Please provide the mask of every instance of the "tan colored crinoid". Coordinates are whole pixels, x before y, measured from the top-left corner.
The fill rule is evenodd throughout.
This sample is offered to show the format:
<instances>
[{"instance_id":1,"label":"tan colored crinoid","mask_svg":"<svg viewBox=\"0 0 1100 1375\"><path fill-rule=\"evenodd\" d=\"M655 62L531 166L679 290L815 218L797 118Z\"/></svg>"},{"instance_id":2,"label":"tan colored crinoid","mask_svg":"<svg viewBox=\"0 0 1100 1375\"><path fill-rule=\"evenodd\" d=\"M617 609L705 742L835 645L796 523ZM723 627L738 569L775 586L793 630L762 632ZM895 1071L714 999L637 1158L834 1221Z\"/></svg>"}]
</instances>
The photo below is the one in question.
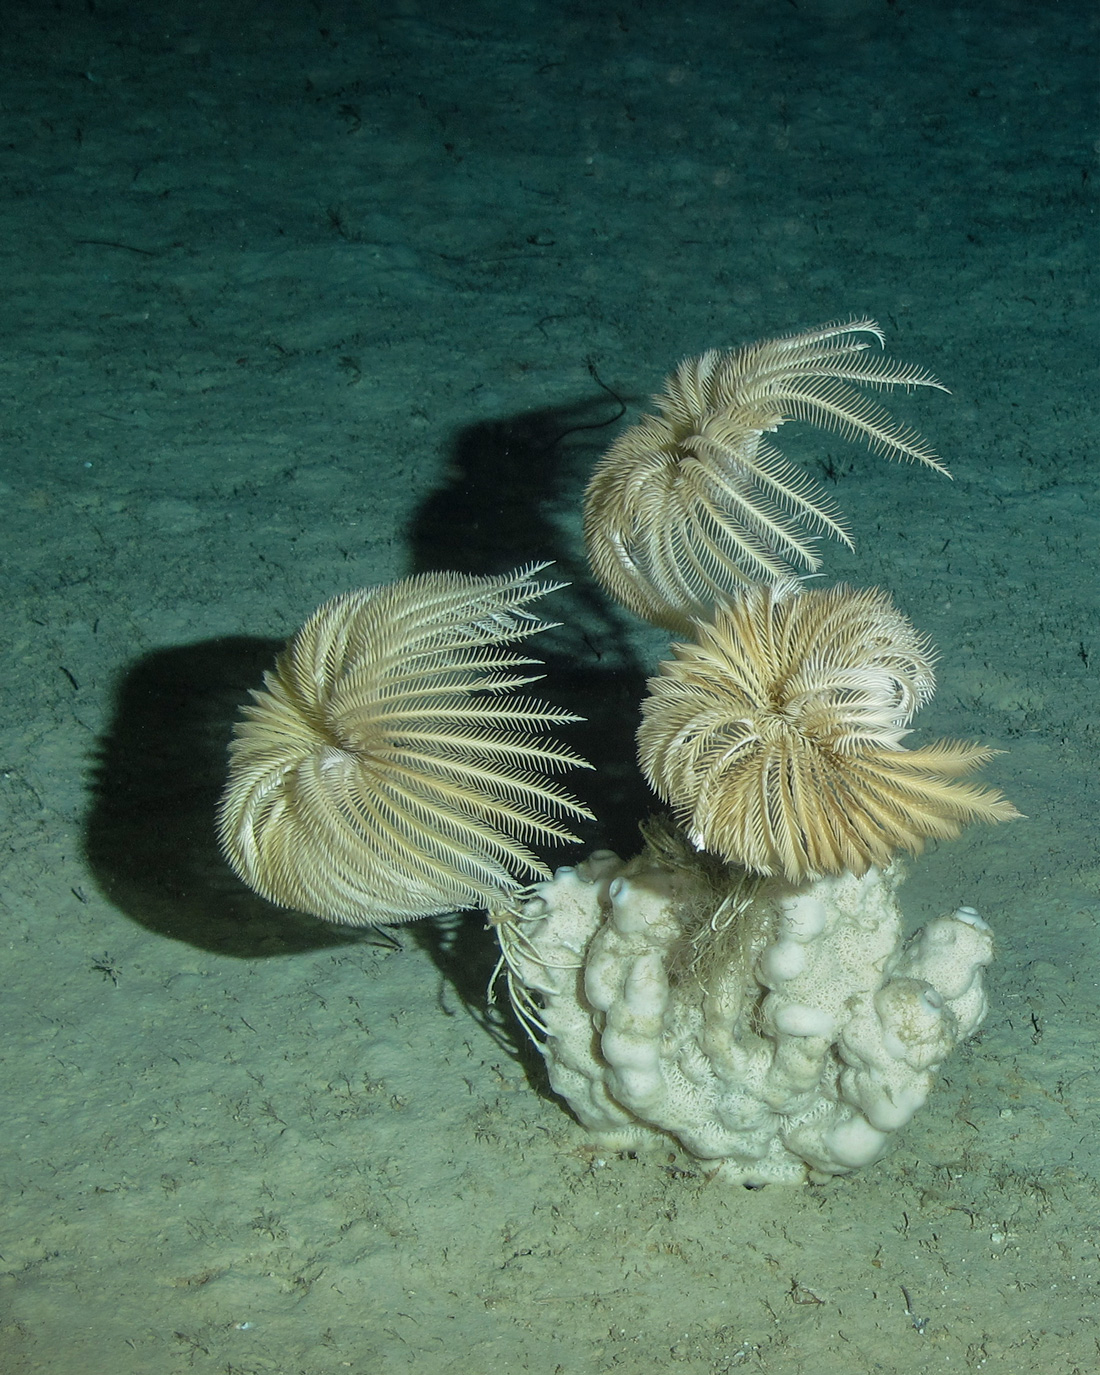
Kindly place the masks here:
<instances>
[{"instance_id":1,"label":"tan colored crinoid","mask_svg":"<svg viewBox=\"0 0 1100 1375\"><path fill-rule=\"evenodd\" d=\"M1003 821L1019 814L998 792L958 780L997 752L971 743L943 741L912 751L901 746L909 720L934 691L930 646L881 590L843 587L797 592L760 585L746 590L718 610L712 623L698 626L699 643L674 645L674 656L650 682L638 736L640 764L654 789L673 807L695 845L760 874L782 874L792 881L848 870L861 875L871 865L887 865L896 849L919 853L926 838L955 836L970 820Z\"/></svg>"},{"instance_id":2,"label":"tan colored crinoid","mask_svg":"<svg viewBox=\"0 0 1100 1375\"><path fill-rule=\"evenodd\" d=\"M236 872L261 896L329 920L357 925L401 922L452 910L506 905L525 879L550 873L524 842L576 840L560 817L589 818L590 812L543 775L587 763L544 735L549 728L580 718L513 692L541 676L527 671L536 662L502 647L547 627L526 605L563 584L536 581L542 563L499 578L433 574L337 597L320 608L290 642L235 730L229 778L218 816L223 849Z\"/></svg>"},{"instance_id":3,"label":"tan colored crinoid","mask_svg":"<svg viewBox=\"0 0 1100 1375\"><path fill-rule=\"evenodd\" d=\"M608 592L631 610L654 623L682 633L694 617L707 616L721 597L757 580L781 583L819 564L811 531L823 530L851 545L838 511L817 482L790 464L763 436L790 420L803 420L860 440L890 458L918 461L945 473L945 468L924 440L856 388L944 387L922 368L867 356L869 334L881 345L885 338L874 320L861 319L758 342L731 352L711 351L681 364L655 401L660 411L623 433L596 467L585 497L585 535L592 571Z\"/></svg>"}]
</instances>

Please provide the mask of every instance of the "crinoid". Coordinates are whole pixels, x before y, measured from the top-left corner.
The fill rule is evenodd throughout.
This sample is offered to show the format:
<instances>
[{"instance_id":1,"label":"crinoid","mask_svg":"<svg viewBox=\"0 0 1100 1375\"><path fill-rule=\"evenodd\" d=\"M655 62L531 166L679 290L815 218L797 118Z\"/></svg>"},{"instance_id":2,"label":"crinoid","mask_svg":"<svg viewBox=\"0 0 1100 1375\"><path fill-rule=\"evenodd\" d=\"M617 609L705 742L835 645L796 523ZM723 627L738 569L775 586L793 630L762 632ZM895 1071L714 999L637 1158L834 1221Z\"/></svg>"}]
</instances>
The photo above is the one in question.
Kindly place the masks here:
<instances>
[{"instance_id":1,"label":"crinoid","mask_svg":"<svg viewBox=\"0 0 1100 1375\"><path fill-rule=\"evenodd\" d=\"M811 531L822 530L852 544L838 511L817 482L790 464L763 436L791 420L802 420L865 442L875 451L896 459L913 460L947 473L929 445L858 388L944 387L922 368L868 356L868 334L881 345L885 338L874 320L860 319L762 341L729 352L711 351L681 364L655 401L659 411L622 434L597 466L585 495L585 536L592 570L608 592L634 612L659 625L682 633L696 616L706 616L719 598L755 581L782 583L819 564Z\"/></svg>"},{"instance_id":2,"label":"crinoid","mask_svg":"<svg viewBox=\"0 0 1100 1375\"><path fill-rule=\"evenodd\" d=\"M884 866L897 849L918 853L928 837L954 837L970 820L1003 821L1019 814L998 792L958 780L997 752L976 744L942 741L911 751L901 745L909 720L935 690L930 646L880 589L854 590L843 586L798 592L761 585L746 590L718 609L712 623L698 625L698 644L675 644L673 657L650 682L638 735L640 764L654 789L676 812L695 845L760 874L783 874L792 882L847 870L860 875L872 865Z\"/></svg>"},{"instance_id":3,"label":"crinoid","mask_svg":"<svg viewBox=\"0 0 1100 1375\"><path fill-rule=\"evenodd\" d=\"M499 578L433 574L337 597L320 608L291 640L236 729L228 781L218 815L223 849L237 874L267 899L334 921L356 925L402 922L451 910L507 907L530 877L550 874L526 842L575 841L561 818L589 818L590 812L544 774L588 764L544 733L579 717L513 691L541 677L528 671L537 662L502 647L547 627L526 605L563 584L535 580L544 563Z\"/></svg>"}]
</instances>

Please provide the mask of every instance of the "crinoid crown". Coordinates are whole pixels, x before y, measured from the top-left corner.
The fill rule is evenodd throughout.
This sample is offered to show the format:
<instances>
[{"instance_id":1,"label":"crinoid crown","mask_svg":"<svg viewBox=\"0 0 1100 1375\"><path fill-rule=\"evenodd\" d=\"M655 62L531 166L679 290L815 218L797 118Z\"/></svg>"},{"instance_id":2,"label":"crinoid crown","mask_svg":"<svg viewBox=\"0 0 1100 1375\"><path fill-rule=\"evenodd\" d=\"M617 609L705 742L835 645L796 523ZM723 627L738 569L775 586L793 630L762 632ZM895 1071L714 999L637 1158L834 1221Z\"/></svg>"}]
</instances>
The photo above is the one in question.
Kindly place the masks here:
<instances>
[{"instance_id":1,"label":"crinoid crown","mask_svg":"<svg viewBox=\"0 0 1100 1375\"><path fill-rule=\"evenodd\" d=\"M542 676L528 670L537 662L503 647L547 627L527 604L564 584L535 580L546 564L534 564L507 576L478 578L436 573L337 597L321 607L292 639L238 725L218 821L222 846L237 874L264 898L333 921L357 925L403 922L456 909L505 906L524 880L550 874L527 844L576 840L561 818L587 818L590 812L545 775L588 764L545 733L578 717L514 691Z\"/></svg>"},{"instance_id":2,"label":"crinoid crown","mask_svg":"<svg viewBox=\"0 0 1100 1375\"><path fill-rule=\"evenodd\" d=\"M619 437L595 469L585 499L585 537L593 573L610 594L641 617L680 634L726 595L754 582L784 582L819 566L812 532L821 530L852 544L839 512L814 478L790 464L765 437L790 420L801 420L863 442L886 457L916 461L946 473L931 447L859 388L945 388L924 369L867 354L872 340L881 345L885 338L874 320L860 319L762 341L728 352L711 351L681 364L655 401L660 414L646 417Z\"/></svg>"},{"instance_id":3,"label":"crinoid crown","mask_svg":"<svg viewBox=\"0 0 1100 1375\"><path fill-rule=\"evenodd\" d=\"M862 875L871 865L886 866L897 849L918 853L927 838L953 838L970 820L1002 821L1019 814L998 792L959 780L997 753L977 744L942 740L912 751L901 744L913 715L935 690L930 646L881 590L841 587L795 591L757 585L726 601L710 622L697 625L697 643L679 645L650 682L638 735L640 766L653 787L682 821L693 845L760 874L782 874L793 882L847 870Z\"/></svg>"}]
</instances>

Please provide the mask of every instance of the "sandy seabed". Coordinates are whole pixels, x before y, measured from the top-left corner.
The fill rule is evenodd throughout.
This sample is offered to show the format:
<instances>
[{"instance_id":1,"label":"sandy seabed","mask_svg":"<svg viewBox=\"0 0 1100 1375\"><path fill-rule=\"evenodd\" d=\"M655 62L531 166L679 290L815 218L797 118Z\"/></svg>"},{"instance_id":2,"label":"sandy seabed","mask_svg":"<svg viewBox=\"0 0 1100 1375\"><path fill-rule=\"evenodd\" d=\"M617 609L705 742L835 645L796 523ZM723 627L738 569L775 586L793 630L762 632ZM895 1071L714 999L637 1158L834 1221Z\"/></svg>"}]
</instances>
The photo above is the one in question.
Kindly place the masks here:
<instances>
[{"instance_id":1,"label":"sandy seabed","mask_svg":"<svg viewBox=\"0 0 1100 1375\"><path fill-rule=\"evenodd\" d=\"M0 1156L0 1375L309 1375L472 1372L877 1375L938 1371L1068 1375L1100 1364L1098 695L1100 608L1097 428L1096 9L1090 2L855 0L393 3L8 2L0 34L3 711L0 723L3 1128ZM575 584L548 609L566 625L543 643L552 694L590 718L569 740L602 767L584 793L601 820L584 841L629 850L647 802L631 759L637 696L664 643L603 602L584 574L579 497L623 400L633 416L683 355L864 314L882 322L892 356L928 367L952 389L890 402L938 447L955 479L890 464L839 438L791 425L783 444L836 493L857 545L826 550L828 576L883 586L939 647L939 695L920 717L920 737L977 738L1006 751L987 771L1028 820L971 832L915 861L903 897L912 925L966 901L993 923L999 942L987 1028L948 1064L937 1094L880 1165L820 1188L723 1189L682 1155L599 1156L545 1085L538 1059L484 992L494 952L477 914L403 929L401 947L266 906L236 884L216 852L211 823L233 716L282 640L329 595L433 568L486 573L549 557Z\"/></svg>"}]
</instances>

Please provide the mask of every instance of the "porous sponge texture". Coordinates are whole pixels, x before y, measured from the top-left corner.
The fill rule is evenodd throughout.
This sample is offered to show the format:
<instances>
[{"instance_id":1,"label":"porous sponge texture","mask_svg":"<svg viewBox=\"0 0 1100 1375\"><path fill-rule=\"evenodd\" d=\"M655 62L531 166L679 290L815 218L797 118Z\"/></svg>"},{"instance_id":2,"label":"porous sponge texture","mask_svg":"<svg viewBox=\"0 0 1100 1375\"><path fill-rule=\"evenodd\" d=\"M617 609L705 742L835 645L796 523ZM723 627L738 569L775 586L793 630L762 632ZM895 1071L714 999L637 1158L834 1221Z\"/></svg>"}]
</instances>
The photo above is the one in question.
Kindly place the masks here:
<instances>
[{"instance_id":1,"label":"porous sponge texture","mask_svg":"<svg viewBox=\"0 0 1100 1375\"><path fill-rule=\"evenodd\" d=\"M525 940L512 968L537 1000L546 1035L541 1047L553 1086L599 1143L612 1148L671 1140L736 1183L820 1180L873 1162L927 1098L937 1069L956 1044L976 1031L987 1010L980 972L993 956L988 926L969 907L937 920L902 943L896 872L829 876L795 888L779 878L763 880L743 917L753 935L736 956L694 978L676 957L687 912L699 912L701 876L601 853L537 886L521 921Z\"/></svg>"}]
</instances>

